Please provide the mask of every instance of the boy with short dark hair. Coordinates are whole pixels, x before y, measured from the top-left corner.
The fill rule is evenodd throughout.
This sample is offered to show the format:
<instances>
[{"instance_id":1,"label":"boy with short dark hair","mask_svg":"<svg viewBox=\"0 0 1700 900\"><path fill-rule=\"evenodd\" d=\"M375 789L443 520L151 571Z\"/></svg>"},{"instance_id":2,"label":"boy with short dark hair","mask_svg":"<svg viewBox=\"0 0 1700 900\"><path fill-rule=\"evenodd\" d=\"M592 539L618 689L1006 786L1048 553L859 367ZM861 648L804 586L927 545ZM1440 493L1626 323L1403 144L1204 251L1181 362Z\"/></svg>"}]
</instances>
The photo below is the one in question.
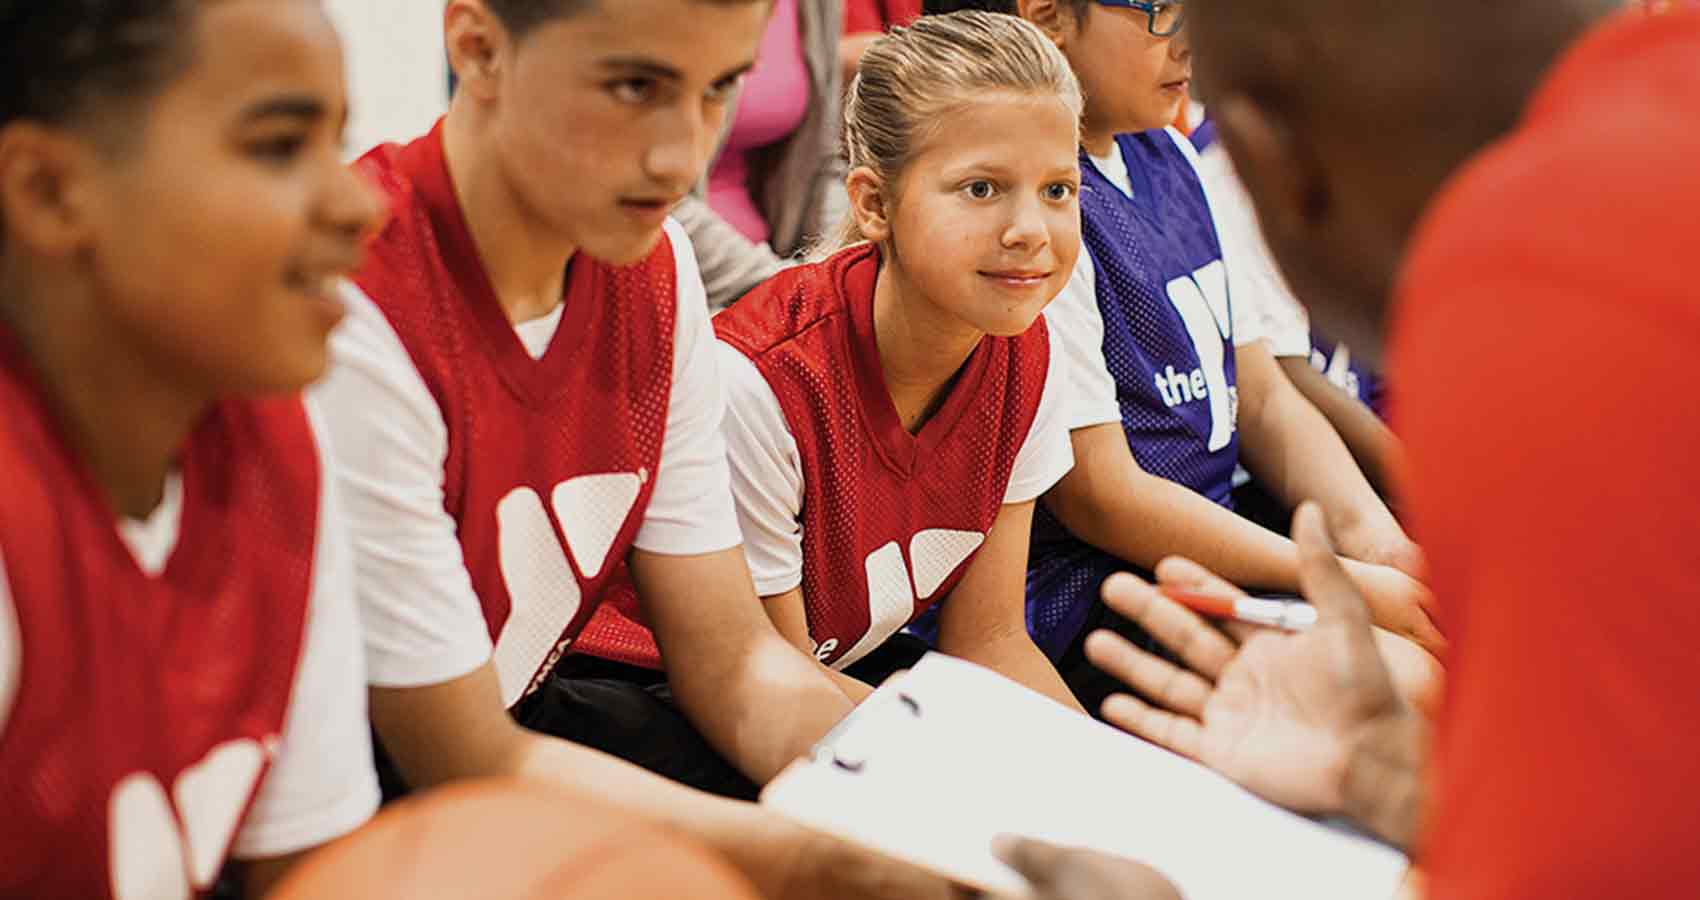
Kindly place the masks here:
<instances>
[{"instance_id":1,"label":"boy with short dark hair","mask_svg":"<svg viewBox=\"0 0 1700 900\"><path fill-rule=\"evenodd\" d=\"M620 757L659 747L687 751L653 763L666 774L745 797L816 740L852 706L817 666L773 630L755 596L740 546L720 428L723 404L703 292L688 239L666 216L703 173L738 78L749 69L770 8L763 0L584 0L538 4L504 0L449 0L444 15L448 56L460 82L449 112L431 133L405 146L380 146L359 162L391 198L392 215L356 280L362 292L335 344L338 364L314 397L330 426L352 521L370 668L372 719L385 750L413 787L501 773L561 780L680 827L725 853L771 896L944 891L872 856L808 836L752 807L680 788L587 745L544 735L569 733ZM609 702L639 704L636 729L616 732L599 724L603 697L559 676L554 667L606 594L631 582L664 650L678 704L623 692Z\"/></svg>"}]
</instances>

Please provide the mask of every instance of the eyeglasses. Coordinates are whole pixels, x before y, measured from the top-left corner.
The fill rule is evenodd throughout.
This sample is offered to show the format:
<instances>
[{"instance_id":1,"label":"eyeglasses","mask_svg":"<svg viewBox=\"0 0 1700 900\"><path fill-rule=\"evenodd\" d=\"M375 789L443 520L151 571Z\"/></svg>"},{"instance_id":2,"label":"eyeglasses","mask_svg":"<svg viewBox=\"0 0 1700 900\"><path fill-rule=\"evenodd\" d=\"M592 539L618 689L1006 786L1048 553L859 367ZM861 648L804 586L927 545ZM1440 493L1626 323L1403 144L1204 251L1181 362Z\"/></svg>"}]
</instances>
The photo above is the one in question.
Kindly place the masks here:
<instances>
[{"instance_id":1,"label":"eyeglasses","mask_svg":"<svg viewBox=\"0 0 1700 900\"><path fill-rule=\"evenodd\" d=\"M1151 35L1162 38L1171 37L1180 31L1184 23L1184 0L1101 0L1097 0L1101 5L1139 10L1147 14L1148 20L1148 29Z\"/></svg>"}]
</instances>

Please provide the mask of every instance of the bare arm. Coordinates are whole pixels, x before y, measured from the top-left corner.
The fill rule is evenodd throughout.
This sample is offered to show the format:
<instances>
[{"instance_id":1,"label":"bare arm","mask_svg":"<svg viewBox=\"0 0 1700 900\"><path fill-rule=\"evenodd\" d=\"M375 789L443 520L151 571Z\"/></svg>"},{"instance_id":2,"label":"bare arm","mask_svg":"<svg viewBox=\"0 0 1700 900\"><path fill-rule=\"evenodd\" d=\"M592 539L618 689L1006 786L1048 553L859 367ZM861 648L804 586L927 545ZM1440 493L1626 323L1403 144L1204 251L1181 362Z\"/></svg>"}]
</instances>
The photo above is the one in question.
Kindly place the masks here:
<instances>
[{"instance_id":1,"label":"bare arm","mask_svg":"<svg viewBox=\"0 0 1700 900\"><path fill-rule=\"evenodd\" d=\"M726 855L769 896L779 895L791 878L793 863L783 858L805 839L752 805L719 798L681 786L605 753L520 728L503 710L495 671L488 663L468 675L442 684L410 688L373 688L370 692L371 718L386 748L409 783L420 790L465 778L508 775L545 780L587 794L661 824L674 827Z\"/></svg>"},{"instance_id":2,"label":"bare arm","mask_svg":"<svg viewBox=\"0 0 1700 900\"><path fill-rule=\"evenodd\" d=\"M1032 641L1025 623L1025 577L1028 545L1034 501L1003 505L981 549L960 582L942 603L939 618L939 650L978 663L1080 712L1086 712L1050 662Z\"/></svg>"},{"instance_id":3,"label":"bare arm","mask_svg":"<svg viewBox=\"0 0 1700 900\"><path fill-rule=\"evenodd\" d=\"M802 590L798 587L777 595L763 598L763 603L777 630L792 644L813 657L813 645L808 635L806 615ZM854 704L858 704L873 692L873 687L849 675L822 665L820 666Z\"/></svg>"},{"instance_id":4,"label":"bare arm","mask_svg":"<svg viewBox=\"0 0 1700 900\"><path fill-rule=\"evenodd\" d=\"M756 783L764 783L808 749L852 709L853 703L817 663L777 632L759 603L740 546L700 556L671 556L633 550L630 565L644 614L651 625L667 665L670 684L684 712L712 744Z\"/></svg>"},{"instance_id":5,"label":"bare arm","mask_svg":"<svg viewBox=\"0 0 1700 900\"><path fill-rule=\"evenodd\" d=\"M1338 433L1287 378L1262 341L1236 348L1236 364L1241 403L1238 427L1241 435L1242 460L1259 482L1292 508L1309 499L1318 503L1336 526L1343 555L1372 563L1400 566L1416 555L1414 546L1371 486Z\"/></svg>"},{"instance_id":6,"label":"bare arm","mask_svg":"<svg viewBox=\"0 0 1700 900\"><path fill-rule=\"evenodd\" d=\"M1183 486L1144 471L1133 458L1119 422L1080 428L1071 433L1076 465L1043 500L1073 535L1137 566L1152 570L1161 559L1173 555L1194 559L1235 584L1259 589L1289 592L1298 591L1298 556L1292 542L1214 503ZM1391 568L1344 559L1343 565L1371 604L1377 624L1433 650L1444 643L1421 607L1428 595L1418 582Z\"/></svg>"},{"instance_id":7,"label":"bare arm","mask_svg":"<svg viewBox=\"0 0 1700 900\"><path fill-rule=\"evenodd\" d=\"M1144 471L1134 459L1120 423L1108 423L1076 429L1071 435L1076 465L1043 499L1074 536L1149 571L1164 557L1178 555L1200 560L1236 584L1286 591L1297 589L1296 555L1290 542L1218 505L1182 485Z\"/></svg>"},{"instance_id":8,"label":"bare arm","mask_svg":"<svg viewBox=\"0 0 1700 900\"><path fill-rule=\"evenodd\" d=\"M1277 362L1291 383L1329 422L1344 442L1365 476L1381 496L1395 503L1398 473L1402 470L1403 447L1391 430L1368 407L1335 385L1304 358L1296 357L1278 357Z\"/></svg>"}]
</instances>

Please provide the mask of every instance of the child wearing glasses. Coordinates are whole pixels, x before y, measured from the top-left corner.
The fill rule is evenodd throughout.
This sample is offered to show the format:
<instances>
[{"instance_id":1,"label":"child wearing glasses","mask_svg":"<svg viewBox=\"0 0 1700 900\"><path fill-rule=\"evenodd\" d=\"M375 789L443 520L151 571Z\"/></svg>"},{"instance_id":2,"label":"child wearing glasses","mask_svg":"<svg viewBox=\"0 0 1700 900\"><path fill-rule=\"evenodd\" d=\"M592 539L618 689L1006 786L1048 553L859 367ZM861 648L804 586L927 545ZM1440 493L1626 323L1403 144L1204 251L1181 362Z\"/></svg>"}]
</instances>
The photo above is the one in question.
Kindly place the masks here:
<instances>
[{"instance_id":1,"label":"child wearing glasses","mask_svg":"<svg viewBox=\"0 0 1700 900\"><path fill-rule=\"evenodd\" d=\"M1422 607L1428 596L1422 585L1391 562L1413 571L1420 555L1365 478L1336 432L1284 377L1261 334L1235 323L1230 276L1234 248L1219 237L1191 144L1168 125L1187 96L1192 70L1182 4L1127 0L928 0L928 13L973 7L1018 15L1039 27L1068 57L1086 95L1081 138L1083 251L1069 284L1046 313L1072 366L1075 468L1046 495L1036 514L1028 580L1028 626L1037 643L1055 659L1088 710L1114 687L1083 660L1082 639L1098 626L1134 631L1098 600L1099 585L1112 571L1149 568L1168 555L1187 556L1250 588L1286 592L1298 588L1295 546L1285 538L1235 514L1231 493L1233 472L1240 462L1285 503L1314 498L1325 507L1350 571L1369 598L1379 625L1433 649L1441 641ZM1430 662L1406 642L1387 641L1422 683Z\"/></svg>"}]
</instances>

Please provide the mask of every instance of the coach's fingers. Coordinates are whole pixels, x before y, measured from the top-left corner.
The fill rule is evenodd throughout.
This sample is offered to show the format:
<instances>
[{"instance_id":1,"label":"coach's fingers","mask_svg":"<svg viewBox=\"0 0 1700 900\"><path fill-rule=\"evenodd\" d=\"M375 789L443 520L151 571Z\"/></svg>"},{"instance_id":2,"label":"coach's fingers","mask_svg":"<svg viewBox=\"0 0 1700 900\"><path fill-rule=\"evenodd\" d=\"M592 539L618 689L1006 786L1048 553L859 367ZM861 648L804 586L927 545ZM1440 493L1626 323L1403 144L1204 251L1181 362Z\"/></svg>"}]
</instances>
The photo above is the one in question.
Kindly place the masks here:
<instances>
[{"instance_id":1,"label":"coach's fingers","mask_svg":"<svg viewBox=\"0 0 1700 900\"><path fill-rule=\"evenodd\" d=\"M1299 506L1294 515L1292 535L1298 549L1300 586L1303 596L1316 607L1320 621L1336 620L1367 630L1370 623L1369 611L1364 598L1339 561L1320 506L1308 500Z\"/></svg>"},{"instance_id":2,"label":"coach's fingers","mask_svg":"<svg viewBox=\"0 0 1700 900\"><path fill-rule=\"evenodd\" d=\"M1213 681L1237 651L1234 642L1191 610L1161 594L1157 589L1132 574L1116 573L1105 580L1101 592L1107 606L1140 627L1194 670Z\"/></svg>"},{"instance_id":3,"label":"coach's fingers","mask_svg":"<svg viewBox=\"0 0 1700 900\"><path fill-rule=\"evenodd\" d=\"M992 846L994 855L1019 873L1043 896L1058 880L1062 870L1067 864L1067 857L1063 847L1041 841L1008 834L995 837Z\"/></svg>"},{"instance_id":4,"label":"coach's fingers","mask_svg":"<svg viewBox=\"0 0 1700 900\"><path fill-rule=\"evenodd\" d=\"M1156 708L1128 694L1113 694L1104 701L1101 711L1105 720L1116 727L1191 759L1198 760L1202 747L1202 730L1199 720Z\"/></svg>"},{"instance_id":5,"label":"coach's fingers","mask_svg":"<svg viewBox=\"0 0 1700 900\"><path fill-rule=\"evenodd\" d=\"M1120 635L1107 630L1099 630L1089 635L1084 643L1086 658L1098 668L1161 707L1195 718L1200 717L1214 685L1195 673L1181 668L1164 659L1139 649Z\"/></svg>"},{"instance_id":6,"label":"coach's fingers","mask_svg":"<svg viewBox=\"0 0 1700 900\"><path fill-rule=\"evenodd\" d=\"M1005 835L994 840L994 853L1028 880L1038 900L1179 900L1179 893L1165 878L1149 867L1130 860L1084 849L1060 847L1036 840Z\"/></svg>"}]
</instances>

